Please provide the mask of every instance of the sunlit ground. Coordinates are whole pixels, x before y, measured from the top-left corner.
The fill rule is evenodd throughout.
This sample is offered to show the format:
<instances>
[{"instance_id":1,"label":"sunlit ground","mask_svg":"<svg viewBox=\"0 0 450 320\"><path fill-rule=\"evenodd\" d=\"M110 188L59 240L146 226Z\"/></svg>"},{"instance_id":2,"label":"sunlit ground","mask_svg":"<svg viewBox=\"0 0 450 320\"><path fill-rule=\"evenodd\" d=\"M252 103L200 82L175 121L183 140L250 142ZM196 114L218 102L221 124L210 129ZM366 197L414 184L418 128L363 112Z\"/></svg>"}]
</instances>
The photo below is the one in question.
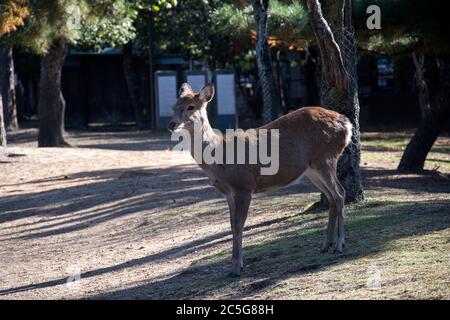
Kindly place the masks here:
<instances>
[{"instance_id":1,"label":"sunlit ground","mask_svg":"<svg viewBox=\"0 0 450 320\"><path fill-rule=\"evenodd\" d=\"M168 135L145 132L70 131L69 141L78 148L50 149L36 149L34 128L10 134L10 147L0 157L0 297L8 299L111 298L115 299L158 298L206 298L343 299L347 298L366 299L450 298L449 240L450 236L450 137L440 137L428 157L425 174L398 174L395 169L411 134L398 132L370 132L362 134L363 146L362 162L366 199L363 203L347 207L346 231L348 248L342 255L319 254L319 246L325 235L327 212L306 210L320 195L308 182L272 193L255 197L250 210L244 241L244 270L240 280L226 278L230 263L231 239L227 206L221 195L208 185L206 177L187 154L166 151L169 146Z\"/></svg>"}]
</instances>

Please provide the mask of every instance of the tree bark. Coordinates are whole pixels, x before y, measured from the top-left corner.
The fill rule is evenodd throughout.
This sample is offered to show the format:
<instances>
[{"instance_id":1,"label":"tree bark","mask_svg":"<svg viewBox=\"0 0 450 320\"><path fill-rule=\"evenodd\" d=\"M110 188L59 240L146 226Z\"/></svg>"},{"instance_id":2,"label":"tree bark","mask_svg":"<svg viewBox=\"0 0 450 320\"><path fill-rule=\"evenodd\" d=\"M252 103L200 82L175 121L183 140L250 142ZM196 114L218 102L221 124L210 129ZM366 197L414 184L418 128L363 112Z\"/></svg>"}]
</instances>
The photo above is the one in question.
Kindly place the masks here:
<instances>
[{"instance_id":1,"label":"tree bark","mask_svg":"<svg viewBox=\"0 0 450 320\"><path fill-rule=\"evenodd\" d=\"M139 69L139 68L133 58L133 45L132 41L130 41L123 46L123 62L124 72L126 80L127 86L131 101L134 112L136 123L138 128L141 129L148 128L150 124L150 120L148 118L148 113L144 105L141 101L140 96Z\"/></svg>"},{"instance_id":2,"label":"tree bark","mask_svg":"<svg viewBox=\"0 0 450 320\"><path fill-rule=\"evenodd\" d=\"M430 102L428 88L426 83L424 74L425 72L424 67L425 57L423 54L419 54L413 51L412 56L415 67L415 73L416 87L418 91L419 104L421 112L421 118L424 119L430 110Z\"/></svg>"},{"instance_id":3,"label":"tree bark","mask_svg":"<svg viewBox=\"0 0 450 320\"><path fill-rule=\"evenodd\" d=\"M277 118L280 110L280 94L274 76L268 40L268 30L267 28L268 22L269 0L253 0L252 3L256 24L256 32L257 36L256 47L256 57L258 69L259 80L261 84L263 100L263 110L262 114L263 122L267 123Z\"/></svg>"},{"instance_id":4,"label":"tree bark","mask_svg":"<svg viewBox=\"0 0 450 320\"><path fill-rule=\"evenodd\" d=\"M307 0L310 22L319 46L321 69L322 73L320 89L321 101L322 106L336 111L348 117L353 126L352 138L350 143L344 151L338 163L338 177L346 191L346 202L358 202L364 200L364 194L359 164L361 149L360 145L359 108L356 60L356 48L351 19L351 0L324 1L324 17L319 0Z\"/></svg>"},{"instance_id":5,"label":"tree bark","mask_svg":"<svg viewBox=\"0 0 450 320\"><path fill-rule=\"evenodd\" d=\"M19 127L17 113L17 103L15 85L15 74L13 54L13 49L9 47L8 52L8 64L7 68L8 86L8 106L7 104L8 112L8 121L7 130L17 130Z\"/></svg>"},{"instance_id":6,"label":"tree bark","mask_svg":"<svg viewBox=\"0 0 450 320\"><path fill-rule=\"evenodd\" d=\"M149 107L149 115L151 122L151 127L154 128L156 127L156 114L155 97L154 74L154 12L150 10L147 22L148 46L149 46L148 50L149 70L149 95L148 99Z\"/></svg>"},{"instance_id":7,"label":"tree bark","mask_svg":"<svg viewBox=\"0 0 450 320\"><path fill-rule=\"evenodd\" d=\"M17 104L15 86L15 74L14 67L13 52L12 48L8 48L1 53L0 64L0 73L3 99L4 111L4 118L5 126L7 130L15 130L19 128L17 114Z\"/></svg>"},{"instance_id":8,"label":"tree bark","mask_svg":"<svg viewBox=\"0 0 450 320\"><path fill-rule=\"evenodd\" d=\"M0 147L6 147L7 143L7 140L5 126L4 117L3 106L2 95L0 91Z\"/></svg>"},{"instance_id":9,"label":"tree bark","mask_svg":"<svg viewBox=\"0 0 450 320\"><path fill-rule=\"evenodd\" d=\"M448 123L450 115L450 89L448 84L445 80L446 68L446 62L436 59L434 64L430 64L429 79L428 83L424 85L429 88L430 102L430 108L421 121L415 134L405 149L398 167L398 170L402 172L422 172L426 158L433 145L440 133Z\"/></svg>"},{"instance_id":10,"label":"tree bark","mask_svg":"<svg viewBox=\"0 0 450 320\"><path fill-rule=\"evenodd\" d=\"M8 107L7 109L8 103L8 73L7 69L8 63L8 57L7 50L1 49L0 50L0 95L2 98L2 102L3 108L2 115L4 127L6 128L8 124Z\"/></svg>"},{"instance_id":11,"label":"tree bark","mask_svg":"<svg viewBox=\"0 0 450 320\"><path fill-rule=\"evenodd\" d=\"M41 64L41 68L38 109L40 121L38 140L38 147L58 147L71 146L64 140L64 124L65 102L61 89L61 75L64 62L68 49L66 39L60 38L54 42L46 55L42 57Z\"/></svg>"}]
</instances>

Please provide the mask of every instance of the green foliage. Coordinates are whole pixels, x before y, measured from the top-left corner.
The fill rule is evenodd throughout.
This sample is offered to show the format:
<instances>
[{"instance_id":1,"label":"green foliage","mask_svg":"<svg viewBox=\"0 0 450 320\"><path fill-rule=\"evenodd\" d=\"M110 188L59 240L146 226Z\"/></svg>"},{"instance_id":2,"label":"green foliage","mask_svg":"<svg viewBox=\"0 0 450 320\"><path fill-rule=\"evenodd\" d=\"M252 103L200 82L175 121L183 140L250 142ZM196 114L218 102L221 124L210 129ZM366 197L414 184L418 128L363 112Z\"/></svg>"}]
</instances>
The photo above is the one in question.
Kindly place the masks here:
<instances>
[{"instance_id":1,"label":"green foliage","mask_svg":"<svg viewBox=\"0 0 450 320\"><path fill-rule=\"evenodd\" d=\"M301 46L305 46L312 37L311 31L309 27L306 9L300 1L296 0L287 1L271 0L269 4L269 17L268 24L269 34L279 40L280 44ZM216 32L222 35L229 34L236 40L249 40L251 36L255 31L255 23L252 6L249 4L241 8L232 4L225 4L213 12L212 20L215 26Z\"/></svg>"},{"instance_id":2,"label":"green foliage","mask_svg":"<svg viewBox=\"0 0 450 320\"><path fill-rule=\"evenodd\" d=\"M134 1L132 2L136 3L138 9L143 10L150 11L156 13L164 9L169 9L173 8L178 5L178 1L176 0L137 0L139 1Z\"/></svg>"},{"instance_id":3,"label":"green foliage","mask_svg":"<svg viewBox=\"0 0 450 320\"><path fill-rule=\"evenodd\" d=\"M223 35L232 34L235 39L247 39L250 37L250 33L255 27L255 23L253 15L253 11L251 5L241 8L237 7L232 4L225 4L213 11L212 22L214 24L214 28L217 33Z\"/></svg>"},{"instance_id":4,"label":"green foliage","mask_svg":"<svg viewBox=\"0 0 450 320\"><path fill-rule=\"evenodd\" d=\"M131 1L123 0L65 0L51 1L31 0L29 6L30 14L22 28L11 34L4 40L12 44L22 46L40 54L44 53L55 39L64 38L71 43L97 48L98 49L102 44L117 45L123 44L135 36L133 22L137 15L137 11Z\"/></svg>"},{"instance_id":5,"label":"green foliage","mask_svg":"<svg viewBox=\"0 0 450 320\"><path fill-rule=\"evenodd\" d=\"M151 10L153 25L153 38L155 45L156 55L169 54L181 54L188 58L205 59L219 63L219 65L227 59L231 42L231 37L227 35L222 35L218 36L214 31L213 24L211 19L213 11L221 5L231 1L211 0L184 0L186 1L171 2L167 1L164 6L160 5L158 10L153 10L151 5L152 1L147 1L147 5L142 5L143 9L138 16L135 24L137 31L137 36L136 41L144 53L148 48L148 31L147 27L149 14Z\"/></svg>"},{"instance_id":6,"label":"green foliage","mask_svg":"<svg viewBox=\"0 0 450 320\"><path fill-rule=\"evenodd\" d=\"M138 14L137 6L127 1L114 1L109 11L98 14L88 16L86 20L88 23L82 25L81 29L82 35L75 43L84 47L92 48L96 50L101 50L103 46L107 45L113 47L121 46L136 36L136 30L134 26L134 22Z\"/></svg>"}]
</instances>

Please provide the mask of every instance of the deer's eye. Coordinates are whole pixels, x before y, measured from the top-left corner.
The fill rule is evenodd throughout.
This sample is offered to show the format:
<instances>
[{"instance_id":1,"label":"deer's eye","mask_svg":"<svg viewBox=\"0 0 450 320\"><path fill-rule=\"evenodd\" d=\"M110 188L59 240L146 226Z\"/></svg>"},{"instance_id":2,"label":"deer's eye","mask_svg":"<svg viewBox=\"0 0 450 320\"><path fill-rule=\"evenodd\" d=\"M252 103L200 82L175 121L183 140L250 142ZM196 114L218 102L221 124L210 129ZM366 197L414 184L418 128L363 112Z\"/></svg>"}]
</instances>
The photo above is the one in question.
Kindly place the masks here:
<instances>
[{"instance_id":1,"label":"deer's eye","mask_svg":"<svg viewBox=\"0 0 450 320\"><path fill-rule=\"evenodd\" d=\"M187 110L190 111L194 110L195 106L191 105L187 107Z\"/></svg>"}]
</instances>

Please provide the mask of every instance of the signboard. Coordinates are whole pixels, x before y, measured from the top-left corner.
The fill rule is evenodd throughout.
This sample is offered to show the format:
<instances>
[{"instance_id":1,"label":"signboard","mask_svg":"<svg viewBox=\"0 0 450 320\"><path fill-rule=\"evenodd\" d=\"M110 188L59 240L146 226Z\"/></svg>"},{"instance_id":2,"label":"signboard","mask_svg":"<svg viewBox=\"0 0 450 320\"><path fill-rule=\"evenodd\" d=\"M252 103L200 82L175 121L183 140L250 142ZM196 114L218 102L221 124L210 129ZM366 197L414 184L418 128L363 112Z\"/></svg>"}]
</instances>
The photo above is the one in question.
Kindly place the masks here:
<instances>
[{"instance_id":1,"label":"signboard","mask_svg":"<svg viewBox=\"0 0 450 320\"><path fill-rule=\"evenodd\" d=\"M156 127L159 129L163 129L167 128L167 126L173 114L172 106L174 105L177 98L177 77L176 72L172 71L155 71L155 90L156 112Z\"/></svg>"},{"instance_id":2,"label":"signboard","mask_svg":"<svg viewBox=\"0 0 450 320\"><path fill-rule=\"evenodd\" d=\"M199 92L202 87L206 84L206 75L204 72L198 71L187 71L186 74L186 82L190 84L194 92Z\"/></svg>"},{"instance_id":3,"label":"signboard","mask_svg":"<svg viewBox=\"0 0 450 320\"><path fill-rule=\"evenodd\" d=\"M217 128L222 130L230 128L237 128L236 102L235 87L235 73L231 70L216 70L215 75L216 101L216 114L215 125Z\"/></svg>"}]
</instances>

